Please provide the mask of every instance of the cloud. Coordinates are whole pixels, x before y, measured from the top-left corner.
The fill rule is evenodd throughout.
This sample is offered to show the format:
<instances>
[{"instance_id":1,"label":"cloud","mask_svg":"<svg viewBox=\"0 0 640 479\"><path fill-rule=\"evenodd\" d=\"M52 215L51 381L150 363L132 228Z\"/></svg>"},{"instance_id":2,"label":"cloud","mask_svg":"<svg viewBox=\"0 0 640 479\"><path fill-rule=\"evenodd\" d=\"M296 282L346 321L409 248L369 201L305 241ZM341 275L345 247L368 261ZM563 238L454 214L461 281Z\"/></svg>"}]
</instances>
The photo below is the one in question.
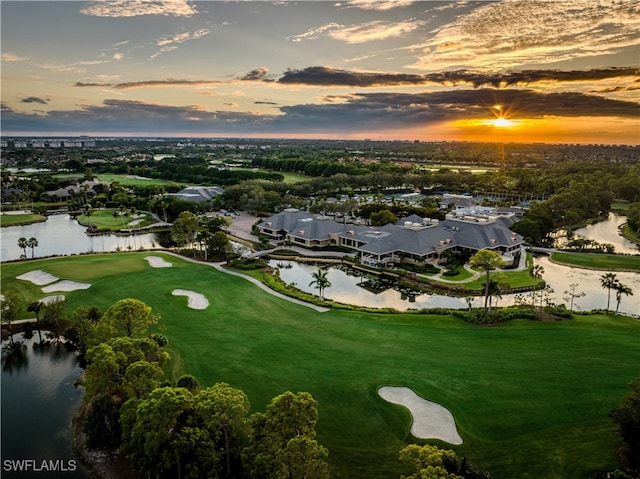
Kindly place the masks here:
<instances>
[{"instance_id":1,"label":"cloud","mask_svg":"<svg viewBox=\"0 0 640 479\"><path fill-rule=\"evenodd\" d=\"M251 71L240 78L241 80L252 81L264 81L268 82L273 80L269 79L268 76L269 72L268 68L264 67L260 67Z\"/></svg>"},{"instance_id":2,"label":"cloud","mask_svg":"<svg viewBox=\"0 0 640 479\"><path fill-rule=\"evenodd\" d=\"M122 60L124 58L124 54L122 53L114 53L112 59L116 61Z\"/></svg>"},{"instance_id":3,"label":"cloud","mask_svg":"<svg viewBox=\"0 0 640 479\"><path fill-rule=\"evenodd\" d=\"M97 1L91 2L79 10L85 15L103 17L131 17L147 15L173 16L178 17L182 16L186 17L190 17L197 13L197 9L186 0L112 0L108 1Z\"/></svg>"},{"instance_id":4,"label":"cloud","mask_svg":"<svg viewBox=\"0 0 640 479\"><path fill-rule=\"evenodd\" d=\"M162 37L156 41L156 45L161 47L158 52L154 53L149 59L156 59L160 54L175 50L179 47L177 46L187 41L198 39L207 35L212 31L209 29L201 29L191 32L182 32Z\"/></svg>"},{"instance_id":5,"label":"cloud","mask_svg":"<svg viewBox=\"0 0 640 479\"><path fill-rule=\"evenodd\" d=\"M0 58L2 62L21 62L26 61L30 59L30 57L22 57L18 55L12 53L6 52L8 53L2 53Z\"/></svg>"},{"instance_id":6,"label":"cloud","mask_svg":"<svg viewBox=\"0 0 640 479\"><path fill-rule=\"evenodd\" d=\"M395 8L408 6L413 4L416 0L350 0L347 5L366 10L375 10L384 11L389 10Z\"/></svg>"},{"instance_id":7,"label":"cloud","mask_svg":"<svg viewBox=\"0 0 640 479\"><path fill-rule=\"evenodd\" d=\"M48 105L48 102L44 99L37 97L31 96L21 99L22 104L23 103L39 103L44 105Z\"/></svg>"},{"instance_id":8,"label":"cloud","mask_svg":"<svg viewBox=\"0 0 640 479\"><path fill-rule=\"evenodd\" d=\"M490 85L496 88L521 84L526 85L543 81L564 82L594 81L622 77L636 77L640 75L640 70L636 68L608 68L585 70L566 71L552 70L529 70L500 74L485 73L462 70L428 74L416 74L373 72L357 72L321 66L314 66L299 70L288 70L278 79L278 83L333 86L371 87L378 86L417 85L432 83L447 85L455 85L463 83L470 84L477 88L484 85Z\"/></svg>"},{"instance_id":9,"label":"cloud","mask_svg":"<svg viewBox=\"0 0 640 479\"><path fill-rule=\"evenodd\" d=\"M401 22L393 23L378 21L374 21L357 25L347 26L335 23L331 23L309 30L305 33L290 37L295 42L300 42L304 40L313 40L322 35L351 44L356 44L404 36L412 32L425 24L422 20L410 19Z\"/></svg>"},{"instance_id":10,"label":"cloud","mask_svg":"<svg viewBox=\"0 0 640 479\"><path fill-rule=\"evenodd\" d=\"M347 134L355 131L384 132L421 127L459 120L493 119L494 105L498 104L515 119L598 117L628 118L634 120L640 115L640 104L578 93L542 93L531 90L498 90L482 88L411 94L389 93L363 93L329 97L323 104L302 104L279 107L275 114L221 110L209 111L198 105L174 106L128 100L108 99L98 106L86 105L78 110L59 110L37 113L19 113L3 104L3 131L59 131L63 127L65 131L120 132L140 133L145 132L165 133L186 132L193 134L229 133L234 134L250 133L257 134L277 133L324 132Z\"/></svg>"},{"instance_id":11,"label":"cloud","mask_svg":"<svg viewBox=\"0 0 640 479\"><path fill-rule=\"evenodd\" d=\"M567 0L547 1L514 0L503 2L490 2L440 28L434 38L421 45L425 51L411 67L430 71L454 68L500 69L511 68L515 65L547 64L592 56L613 54L626 47L638 45L637 33L640 28L640 4L633 0L603 0L596 2L589 0Z\"/></svg>"},{"instance_id":12,"label":"cloud","mask_svg":"<svg viewBox=\"0 0 640 479\"><path fill-rule=\"evenodd\" d=\"M112 85L114 89L126 89L149 88L183 86L192 86L213 85L222 83L218 81L202 80L179 80L169 79L167 80L156 80L133 82L125 82Z\"/></svg>"}]
</instances>

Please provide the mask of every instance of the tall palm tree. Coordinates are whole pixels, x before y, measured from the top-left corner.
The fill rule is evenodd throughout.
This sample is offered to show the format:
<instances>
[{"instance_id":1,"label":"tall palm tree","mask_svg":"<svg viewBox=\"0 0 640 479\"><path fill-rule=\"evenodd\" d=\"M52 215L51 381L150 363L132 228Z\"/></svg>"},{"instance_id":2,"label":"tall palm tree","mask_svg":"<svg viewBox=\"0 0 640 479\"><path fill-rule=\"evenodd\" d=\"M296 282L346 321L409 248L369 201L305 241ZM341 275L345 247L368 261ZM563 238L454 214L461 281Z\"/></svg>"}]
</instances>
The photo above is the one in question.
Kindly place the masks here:
<instances>
[{"instance_id":1,"label":"tall palm tree","mask_svg":"<svg viewBox=\"0 0 640 479\"><path fill-rule=\"evenodd\" d=\"M616 299L617 303L616 306L616 316L618 313L619 307L622 300L622 295L632 296L633 292L631 288L621 283L619 283L613 287L615 289L616 293Z\"/></svg>"},{"instance_id":2,"label":"tall palm tree","mask_svg":"<svg viewBox=\"0 0 640 479\"><path fill-rule=\"evenodd\" d=\"M327 277L329 271L322 270L320 267L316 272L312 273L313 281L309 282L309 286L315 285L315 287L319 292L319 299L322 301L324 298L323 293L326 288L331 286L331 283Z\"/></svg>"},{"instance_id":3,"label":"tall palm tree","mask_svg":"<svg viewBox=\"0 0 640 479\"><path fill-rule=\"evenodd\" d=\"M619 282L616 274L612 273L607 273L602 275L600 279L601 284L603 288L608 290L607 304L606 311L608 313L610 305L610 297L611 289L615 289Z\"/></svg>"},{"instance_id":4,"label":"tall palm tree","mask_svg":"<svg viewBox=\"0 0 640 479\"><path fill-rule=\"evenodd\" d=\"M502 268L506 266L506 264L499 253L491 250L484 249L479 251L470 258L469 264L485 272L485 290L484 311L485 315L488 311L488 302L490 294L490 271L494 270L498 268Z\"/></svg>"},{"instance_id":5,"label":"tall palm tree","mask_svg":"<svg viewBox=\"0 0 640 479\"><path fill-rule=\"evenodd\" d=\"M18 247L23 249L24 253L24 254L25 259L27 255L26 250L27 246L28 248L28 242L27 238L23 237L22 237L18 239Z\"/></svg>"},{"instance_id":6,"label":"tall palm tree","mask_svg":"<svg viewBox=\"0 0 640 479\"><path fill-rule=\"evenodd\" d=\"M27 246L31 248L32 252L32 257L33 259L35 254L34 251L35 247L39 246L38 245L38 240L34 237L32 237L27 240Z\"/></svg>"}]
</instances>

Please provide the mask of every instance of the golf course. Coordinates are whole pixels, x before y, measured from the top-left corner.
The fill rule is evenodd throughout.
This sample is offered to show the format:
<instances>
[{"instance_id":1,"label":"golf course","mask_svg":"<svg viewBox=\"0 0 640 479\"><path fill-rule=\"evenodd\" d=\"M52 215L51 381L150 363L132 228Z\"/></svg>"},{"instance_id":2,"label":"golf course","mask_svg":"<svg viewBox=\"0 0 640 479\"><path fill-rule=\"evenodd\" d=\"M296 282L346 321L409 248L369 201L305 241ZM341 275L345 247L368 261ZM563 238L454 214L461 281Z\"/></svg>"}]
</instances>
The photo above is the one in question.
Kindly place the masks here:
<instances>
[{"instance_id":1,"label":"golf course","mask_svg":"<svg viewBox=\"0 0 640 479\"><path fill-rule=\"evenodd\" d=\"M24 305L21 317L32 318L25 305L46 296L41 285L17 277L35 271L90 287L64 290L69 314L80 305L95 306L102 312L121 298L137 298L162 316L154 330L166 336L172 360L169 372L176 378L185 373L193 374L204 387L223 381L246 392L254 410L262 411L271 399L285 391L308 391L319 403L318 442L328 448L332 477L342 479L391 479L400 477L398 453L407 443L432 444L453 450L496 479L529 478L590 478L597 472L618 468L616 450L622 442L608 414L629 391L628 384L640 374L640 320L601 314L576 315L572 320L544 322L517 320L491 327L475 326L449 315L369 313L335 309L323 312L276 297L241 277L229 275L210 264L197 264L163 251L71 256L1 264L2 294L12 291L21 296ZM412 418L408 408L384 400L377 391L384 386L408 387L421 397L445 407L452 414L463 444L455 445L438 440L417 439L411 435ZM58 294L53 281L46 286L50 294ZM194 298L201 299L197 308L191 304Z\"/></svg>"}]
</instances>

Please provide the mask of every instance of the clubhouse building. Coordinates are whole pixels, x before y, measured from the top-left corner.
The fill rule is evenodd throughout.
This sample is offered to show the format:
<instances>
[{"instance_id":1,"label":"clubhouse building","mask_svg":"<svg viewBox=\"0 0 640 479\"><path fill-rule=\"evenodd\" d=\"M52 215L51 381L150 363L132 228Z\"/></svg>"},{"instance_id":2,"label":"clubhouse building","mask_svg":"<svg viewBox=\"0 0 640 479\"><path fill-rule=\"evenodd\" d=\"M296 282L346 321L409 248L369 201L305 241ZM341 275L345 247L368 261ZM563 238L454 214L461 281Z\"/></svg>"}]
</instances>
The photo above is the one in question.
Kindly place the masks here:
<instances>
[{"instance_id":1,"label":"clubhouse building","mask_svg":"<svg viewBox=\"0 0 640 479\"><path fill-rule=\"evenodd\" d=\"M277 240L284 240L303 247L317 247L338 246L356 250L364 265L388 267L405 263L420 265L437 262L443 252L450 250L474 253L485 248L500 253L507 264L512 264L523 244L523 237L508 228L516 219L513 213L498 214L496 209L488 208L461 208L448 213L443 221L412 215L395 223L377 227L340 223L330 217L315 215L309 212L295 209L287 209L259 223L256 227L260 232Z\"/></svg>"}]
</instances>

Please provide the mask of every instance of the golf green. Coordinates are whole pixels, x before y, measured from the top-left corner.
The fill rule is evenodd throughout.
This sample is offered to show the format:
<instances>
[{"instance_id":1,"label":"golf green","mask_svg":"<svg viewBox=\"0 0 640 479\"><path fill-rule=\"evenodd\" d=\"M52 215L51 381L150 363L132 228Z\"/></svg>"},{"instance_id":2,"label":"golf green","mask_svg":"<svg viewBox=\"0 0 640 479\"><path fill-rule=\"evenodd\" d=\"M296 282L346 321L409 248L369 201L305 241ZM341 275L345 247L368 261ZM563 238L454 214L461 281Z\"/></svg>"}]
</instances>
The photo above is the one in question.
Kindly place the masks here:
<instances>
[{"instance_id":1,"label":"golf green","mask_svg":"<svg viewBox=\"0 0 640 479\"><path fill-rule=\"evenodd\" d=\"M322 313L275 297L243 279L160 252L104 254L2 264L2 294L14 289L28 301L44 296L38 286L14 278L31 270L42 270L59 278L93 284L89 289L65 293L71 309L81 305L96 306L102 311L121 298L133 297L145 302L162 316L157 329L169 339L175 374L192 373L205 387L221 380L246 391L255 410L263 410L271 398L287 390L310 392L319 403L318 441L328 448L333 478L399 478L398 451L408 443L432 443L452 449L495 478L588 478L598 471L616 468L615 448L621 443L608 413L628 391L627 385L640 373L640 320L602 315L585 315L569 321L543 323L518 320L494 327L476 327L447 315L379 314L336 310ZM410 437L411 418L406 408L381 400L376 391L382 385L407 386L426 399L443 405L452 412L464 444L457 446ZM210 306L203 310L188 309L186 296L172 296L174 288L204 294ZM154 269L144 257L157 255L174 266Z\"/></svg>"}]
</instances>

